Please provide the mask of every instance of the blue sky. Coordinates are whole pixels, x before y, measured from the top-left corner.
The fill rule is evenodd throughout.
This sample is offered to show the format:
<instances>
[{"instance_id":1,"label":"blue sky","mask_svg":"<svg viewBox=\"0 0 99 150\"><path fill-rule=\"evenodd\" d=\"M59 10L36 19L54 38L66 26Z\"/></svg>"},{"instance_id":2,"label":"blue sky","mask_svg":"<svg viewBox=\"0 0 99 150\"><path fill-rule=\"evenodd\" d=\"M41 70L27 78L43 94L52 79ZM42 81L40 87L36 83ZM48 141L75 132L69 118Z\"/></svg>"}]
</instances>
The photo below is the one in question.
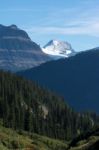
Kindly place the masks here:
<instances>
[{"instance_id":1,"label":"blue sky","mask_svg":"<svg viewBox=\"0 0 99 150\"><path fill-rule=\"evenodd\" d=\"M99 0L0 0L0 23L6 25L16 24L19 27L26 30L30 36L32 40L36 42L42 46L46 44L49 40L54 39L62 40L70 42L73 48L78 51L84 50L99 46Z\"/></svg>"}]
</instances>

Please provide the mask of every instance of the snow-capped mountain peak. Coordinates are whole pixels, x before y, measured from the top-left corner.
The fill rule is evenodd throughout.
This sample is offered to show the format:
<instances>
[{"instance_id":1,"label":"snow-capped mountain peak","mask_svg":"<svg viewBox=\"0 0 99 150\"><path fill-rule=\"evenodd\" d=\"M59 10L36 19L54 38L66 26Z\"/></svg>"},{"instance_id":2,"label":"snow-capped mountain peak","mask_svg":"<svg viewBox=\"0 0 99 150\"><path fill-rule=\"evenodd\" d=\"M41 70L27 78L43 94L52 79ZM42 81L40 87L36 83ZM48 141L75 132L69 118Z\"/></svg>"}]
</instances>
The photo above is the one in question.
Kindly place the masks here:
<instances>
[{"instance_id":1,"label":"snow-capped mountain peak","mask_svg":"<svg viewBox=\"0 0 99 150\"><path fill-rule=\"evenodd\" d=\"M74 55L75 51L74 51L69 43L64 41L54 40L52 40L46 44L42 49L43 52L50 55L54 56L63 57L68 57L72 55Z\"/></svg>"}]
</instances>

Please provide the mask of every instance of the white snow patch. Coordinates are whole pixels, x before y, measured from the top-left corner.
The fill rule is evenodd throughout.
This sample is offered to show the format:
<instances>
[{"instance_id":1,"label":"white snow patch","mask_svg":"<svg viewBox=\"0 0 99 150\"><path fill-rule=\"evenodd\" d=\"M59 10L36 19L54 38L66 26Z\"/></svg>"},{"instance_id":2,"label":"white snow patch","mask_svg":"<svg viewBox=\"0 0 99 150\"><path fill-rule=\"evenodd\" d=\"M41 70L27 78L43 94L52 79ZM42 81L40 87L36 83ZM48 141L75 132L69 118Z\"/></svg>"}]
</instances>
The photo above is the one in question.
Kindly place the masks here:
<instances>
[{"instance_id":1,"label":"white snow patch","mask_svg":"<svg viewBox=\"0 0 99 150\"><path fill-rule=\"evenodd\" d=\"M55 40L51 40L53 41L48 42L48 44L43 47L42 50L44 53L55 56L64 57L68 57L74 53L74 51L69 43L67 42Z\"/></svg>"}]
</instances>

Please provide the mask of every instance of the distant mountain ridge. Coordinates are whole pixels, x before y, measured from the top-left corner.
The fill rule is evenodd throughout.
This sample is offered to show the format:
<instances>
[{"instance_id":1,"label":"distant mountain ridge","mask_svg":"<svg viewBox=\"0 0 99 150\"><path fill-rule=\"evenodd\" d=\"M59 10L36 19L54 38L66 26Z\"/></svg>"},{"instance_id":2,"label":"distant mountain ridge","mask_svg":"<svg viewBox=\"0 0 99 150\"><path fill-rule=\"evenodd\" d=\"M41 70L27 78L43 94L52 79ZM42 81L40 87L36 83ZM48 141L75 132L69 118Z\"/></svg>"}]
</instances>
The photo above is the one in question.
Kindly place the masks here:
<instances>
[{"instance_id":1,"label":"distant mountain ridge","mask_svg":"<svg viewBox=\"0 0 99 150\"><path fill-rule=\"evenodd\" d=\"M77 110L81 111L82 110L97 111L95 112L99 113L99 107L98 109L99 103L99 48L94 48L96 49L88 50L90 51L81 52L72 57L65 59L54 61L49 62L44 64L39 67L21 72L19 74L31 80L35 80L36 81L40 84L54 91L60 95L64 97L69 101L67 102Z\"/></svg>"},{"instance_id":2,"label":"distant mountain ridge","mask_svg":"<svg viewBox=\"0 0 99 150\"><path fill-rule=\"evenodd\" d=\"M0 69L8 70L16 72L14 71L17 71L32 68L32 67L40 65L40 64L45 62L51 60L51 59L48 55L43 53L39 45L38 45L34 42L33 42L25 31L20 29L15 25L7 26L0 25Z\"/></svg>"}]
</instances>

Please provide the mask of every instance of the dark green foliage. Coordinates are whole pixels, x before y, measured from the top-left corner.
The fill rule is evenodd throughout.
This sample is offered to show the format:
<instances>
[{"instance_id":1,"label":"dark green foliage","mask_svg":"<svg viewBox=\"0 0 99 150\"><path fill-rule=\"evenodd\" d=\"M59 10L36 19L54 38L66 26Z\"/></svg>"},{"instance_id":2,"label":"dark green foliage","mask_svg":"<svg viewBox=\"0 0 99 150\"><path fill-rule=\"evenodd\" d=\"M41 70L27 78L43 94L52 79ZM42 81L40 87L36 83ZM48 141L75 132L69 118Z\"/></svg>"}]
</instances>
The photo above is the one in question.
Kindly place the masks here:
<instances>
[{"instance_id":1,"label":"dark green foliage","mask_svg":"<svg viewBox=\"0 0 99 150\"><path fill-rule=\"evenodd\" d=\"M84 132L80 135L78 137L74 138L70 144L70 147L72 147L76 146L79 141L88 139L89 137L93 136L97 136L98 138L99 134L99 128L91 130L89 130L89 131L84 133Z\"/></svg>"},{"instance_id":2,"label":"dark green foliage","mask_svg":"<svg viewBox=\"0 0 99 150\"><path fill-rule=\"evenodd\" d=\"M87 149L88 150L99 150L99 140L92 145L92 146Z\"/></svg>"},{"instance_id":3,"label":"dark green foliage","mask_svg":"<svg viewBox=\"0 0 99 150\"><path fill-rule=\"evenodd\" d=\"M93 128L95 129L88 131L90 132L84 133L83 131L83 133L72 140L68 147L68 149L69 150L69 149L72 150L73 147L75 150L77 149L82 150L98 150L99 148L99 128L95 128L97 129ZM79 146L80 143L80 148L78 148Z\"/></svg>"},{"instance_id":4,"label":"dark green foliage","mask_svg":"<svg viewBox=\"0 0 99 150\"><path fill-rule=\"evenodd\" d=\"M86 130L86 132L92 128L93 126L94 119L95 117L95 122L97 122L97 118L98 117L93 114L85 113L82 114L74 112L64 101L62 98L58 97L54 94L41 88L36 84L30 81L26 81L26 80L13 74L7 73L0 71L0 118L3 119L3 125L20 131L25 130L29 132L29 134L32 132L42 134L40 135L45 135L54 138L65 139L69 140L79 134Z\"/></svg>"}]
</instances>

